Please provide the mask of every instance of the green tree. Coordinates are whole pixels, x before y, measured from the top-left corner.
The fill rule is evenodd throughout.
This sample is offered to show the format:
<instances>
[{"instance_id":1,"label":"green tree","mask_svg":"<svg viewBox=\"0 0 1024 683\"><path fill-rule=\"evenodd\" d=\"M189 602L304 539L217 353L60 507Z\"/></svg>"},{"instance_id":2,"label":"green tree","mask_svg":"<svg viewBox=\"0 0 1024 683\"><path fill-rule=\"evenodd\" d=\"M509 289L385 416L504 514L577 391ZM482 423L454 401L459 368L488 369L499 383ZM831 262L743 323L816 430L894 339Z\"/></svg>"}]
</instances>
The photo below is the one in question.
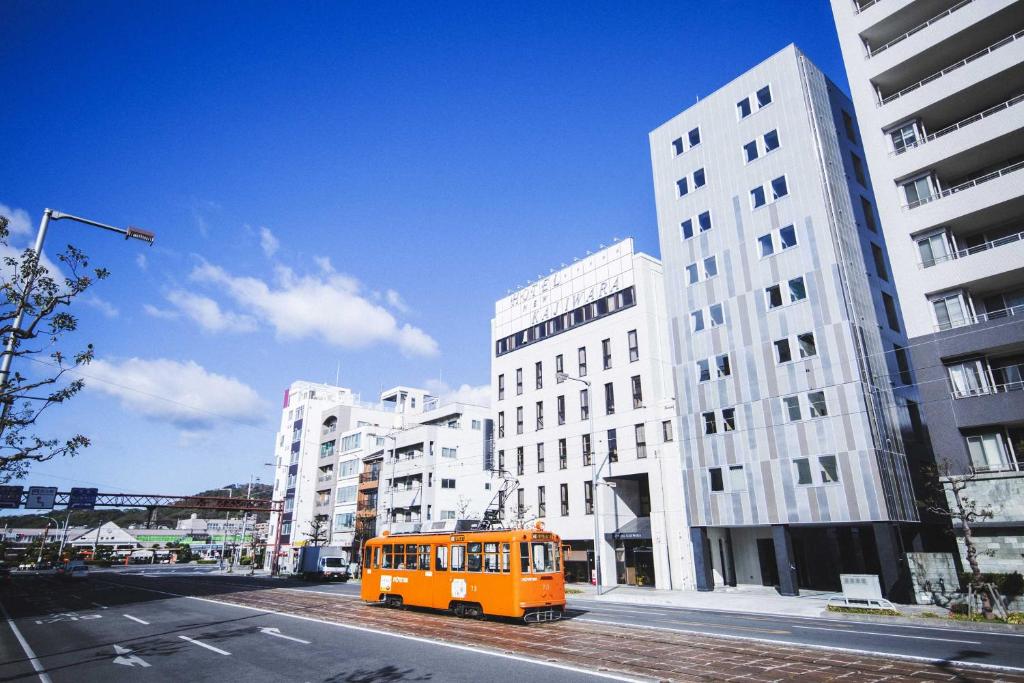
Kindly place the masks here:
<instances>
[{"instance_id":1,"label":"green tree","mask_svg":"<svg viewBox=\"0 0 1024 683\"><path fill-rule=\"evenodd\" d=\"M309 529L306 533L309 545L316 547L323 546L327 544L329 533L327 526L327 517L324 515L316 515L309 523Z\"/></svg>"},{"instance_id":2,"label":"green tree","mask_svg":"<svg viewBox=\"0 0 1024 683\"><path fill-rule=\"evenodd\" d=\"M36 433L36 422L50 407L63 403L78 394L85 384L81 379L66 380L67 373L93 360L93 345L69 355L57 348L61 338L77 329L79 321L69 311L72 302L99 280L109 276L105 269L89 270L88 257L81 251L70 245L57 257L68 274L50 273L33 249L27 249L18 256L2 257L3 271L0 275L0 344L4 344L13 332L15 336L11 373L0 389L0 483L24 476L30 464L64 456L74 456L91 442L82 433L60 438L43 438ZM0 247L8 247L9 220L0 215ZM19 309L23 310L24 318L16 330L14 325Z\"/></svg>"}]
</instances>

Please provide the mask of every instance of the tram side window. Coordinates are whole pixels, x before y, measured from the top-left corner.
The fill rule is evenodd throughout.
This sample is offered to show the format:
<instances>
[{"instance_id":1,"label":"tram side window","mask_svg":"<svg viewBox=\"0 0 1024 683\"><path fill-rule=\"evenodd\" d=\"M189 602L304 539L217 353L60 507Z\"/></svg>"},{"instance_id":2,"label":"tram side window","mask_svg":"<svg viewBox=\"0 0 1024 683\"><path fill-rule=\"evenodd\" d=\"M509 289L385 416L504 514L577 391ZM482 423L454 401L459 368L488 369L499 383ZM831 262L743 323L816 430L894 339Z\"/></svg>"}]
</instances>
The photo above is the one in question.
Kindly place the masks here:
<instances>
[{"instance_id":1,"label":"tram side window","mask_svg":"<svg viewBox=\"0 0 1024 683\"><path fill-rule=\"evenodd\" d=\"M533 564L534 571L542 573L555 571L555 564L553 548L551 543L536 542L532 544Z\"/></svg>"},{"instance_id":2,"label":"tram side window","mask_svg":"<svg viewBox=\"0 0 1024 683\"><path fill-rule=\"evenodd\" d=\"M398 568L411 569L416 569L417 563L417 548L416 544L407 544L405 547L405 562L404 567L400 567Z\"/></svg>"},{"instance_id":3,"label":"tram side window","mask_svg":"<svg viewBox=\"0 0 1024 683\"><path fill-rule=\"evenodd\" d=\"M380 546L375 546L373 549L373 555L372 568L379 568L381 550Z\"/></svg>"},{"instance_id":4,"label":"tram side window","mask_svg":"<svg viewBox=\"0 0 1024 683\"><path fill-rule=\"evenodd\" d=\"M372 567L372 552L373 552L371 547L365 547L363 553L364 551L363 562L363 567Z\"/></svg>"},{"instance_id":5,"label":"tram side window","mask_svg":"<svg viewBox=\"0 0 1024 683\"><path fill-rule=\"evenodd\" d=\"M422 570L429 571L430 569L431 545L419 545L419 569Z\"/></svg>"},{"instance_id":6,"label":"tram side window","mask_svg":"<svg viewBox=\"0 0 1024 683\"><path fill-rule=\"evenodd\" d=\"M440 545L436 547L435 571L447 571L448 567L448 547L446 546Z\"/></svg>"},{"instance_id":7,"label":"tram side window","mask_svg":"<svg viewBox=\"0 0 1024 683\"><path fill-rule=\"evenodd\" d=\"M465 555L466 547L463 545L453 545L451 548L451 570L461 572L465 571Z\"/></svg>"},{"instance_id":8,"label":"tram side window","mask_svg":"<svg viewBox=\"0 0 1024 683\"><path fill-rule=\"evenodd\" d=\"M490 573L495 573L499 572L498 557L498 543L493 542L484 544L484 571Z\"/></svg>"},{"instance_id":9,"label":"tram side window","mask_svg":"<svg viewBox=\"0 0 1024 683\"><path fill-rule=\"evenodd\" d=\"M522 573L530 573L529 544L525 542L521 542L519 546L521 570Z\"/></svg>"},{"instance_id":10,"label":"tram side window","mask_svg":"<svg viewBox=\"0 0 1024 683\"><path fill-rule=\"evenodd\" d=\"M386 569L392 568L392 544L384 544L383 547L383 556L381 566L381 568Z\"/></svg>"},{"instance_id":11,"label":"tram side window","mask_svg":"<svg viewBox=\"0 0 1024 683\"><path fill-rule=\"evenodd\" d=\"M481 555L482 544L478 542L468 544L468 554L467 571L472 572L480 572L482 568L482 553Z\"/></svg>"},{"instance_id":12,"label":"tram side window","mask_svg":"<svg viewBox=\"0 0 1024 683\"><path fill-rule=\"evenodd\" d=\"M510 543L503 543L501 553L501 573L510 573L511 569L511 558Z\"/></svg>"}]
</instances>

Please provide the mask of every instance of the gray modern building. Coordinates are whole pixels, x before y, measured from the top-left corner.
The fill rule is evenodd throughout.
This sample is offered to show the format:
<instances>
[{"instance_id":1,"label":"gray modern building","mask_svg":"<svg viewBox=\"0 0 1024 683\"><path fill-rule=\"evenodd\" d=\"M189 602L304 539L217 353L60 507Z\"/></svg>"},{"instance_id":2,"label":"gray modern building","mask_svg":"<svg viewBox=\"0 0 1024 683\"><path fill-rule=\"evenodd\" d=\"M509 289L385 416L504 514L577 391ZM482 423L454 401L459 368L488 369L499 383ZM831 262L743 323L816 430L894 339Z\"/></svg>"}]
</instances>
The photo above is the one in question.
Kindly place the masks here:
<instances>
[{"instance_id":1,"label":"gray modern building","mask_svg":"<svg viewBox=\"0 0 1024 683\"><path fill-rule=\"evenodd\" d=\"M913 440L914 387L893 387L888 378L899 370L893 349L907 347L851 102L792 44L654 130L649 136L672 347L682 465L682 495L689 519L698 589L737 583L776 585L783 594L796 594L800 588L837 589L841 572L877 573L890 596L897 590L904 545L913 543L918 520L904 443Z\"/></svg>"},{"instance_id":2,"label":"gray modern building","mask_svg":"<svg viewBox=\"0 0 1024 683\"><path fill-rule=\"evenodd\" d=\"M975 529L985 552L978 558L986 571L1020 570L1024 548L1024 254L1024 2L1013 0L831 0L867 160L877 189L878 208L894 267L893 275L902 303L925 420L937 461L953 476L973 477L968 495L993 514Z\"/></svg>"}]
</instances>

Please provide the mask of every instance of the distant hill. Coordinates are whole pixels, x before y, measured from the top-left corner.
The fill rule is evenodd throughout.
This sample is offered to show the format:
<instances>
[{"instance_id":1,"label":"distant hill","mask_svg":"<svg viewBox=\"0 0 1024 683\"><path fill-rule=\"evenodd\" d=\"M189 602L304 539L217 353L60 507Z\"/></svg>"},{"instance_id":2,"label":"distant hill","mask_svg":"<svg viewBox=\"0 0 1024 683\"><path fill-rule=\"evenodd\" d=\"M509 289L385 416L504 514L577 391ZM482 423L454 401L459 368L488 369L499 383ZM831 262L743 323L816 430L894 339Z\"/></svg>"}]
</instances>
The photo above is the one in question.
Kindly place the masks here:
<instances>
[{"instance_id":1,"label":"distant hill","mask_svg":"<svg viewBox=\"0 0 1024 683\"><path fill-rule=\"evenodd\" d=\"M101 508L95 510L73 511L70 522L71 526L83 526L92 527L111 521L122 527L146 524L147 510L135 508L127 509ZM13 515L0 517L0 526L15 528L41 528L47 526L46 514L64 523L66 512L58 509L44 513ZM223 517L225 513L212 511L170 508L158 508L155 513L153 522L154 526L166 526L174 529L178 520L189 518L193 512L202 517ZM224 489L232 489L232 497L245 497L248 483L227 485L223 487L193 494L199 496L223 497L227 494ZM253 484L251 496L255 499L271 499L273 487L267 484ZM265 521L269 515L257 514L258 521ZM235 516L239 513L228 513Z\"/></svg>"}]
</instances>

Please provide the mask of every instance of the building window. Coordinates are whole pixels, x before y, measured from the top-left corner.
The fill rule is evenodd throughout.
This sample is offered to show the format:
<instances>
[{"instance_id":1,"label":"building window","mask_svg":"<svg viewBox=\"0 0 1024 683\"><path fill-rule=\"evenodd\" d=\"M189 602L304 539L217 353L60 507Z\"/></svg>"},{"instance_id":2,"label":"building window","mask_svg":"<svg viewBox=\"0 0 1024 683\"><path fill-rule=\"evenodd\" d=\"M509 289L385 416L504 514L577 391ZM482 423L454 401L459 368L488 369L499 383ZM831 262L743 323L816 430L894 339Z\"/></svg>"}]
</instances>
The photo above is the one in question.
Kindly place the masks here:
<instances>
[{"instance_id":1,"label":"building window","mask_svg":"<svg viewBox=\"0 0 1024 683\"><path fill-rule=\"evenodd\" d=\"M453 447L441 447L441 454L443 458L448 458L453 459L457 458L457 448Z\"/></svg>"},{"instance_id":2,"label":"building window","mask_svg":"<svg viewBox=\"0 0 1024 683\"><path fill-rule=\"evenodd\" d=\"M678 197L683 197L690 193L691 189L694 190L701 188L706 184L706 174L704 168L700 168L693 171L692 175L681 178L676 183L677 187Z\"/></svg>"},{"instance_id":3,"label":"building window","mask_svg":"<svg viewBox=\"0 0 1024 683\"><path fill-rule=\"evenodd\" d=\"M525 504L525 490L521 488L516 490L517 496L517 503L516 516L520 517L525 516L526 507Z\"/></svg>"},{"instance_id":4,"label":"building window","mask_svg":"<svg viewBox=\"0 0 1024 683\"><path fill-rule=\"evenodd\" d=\"M970 455L972 465L975 471L999 471L1013 468L1002 434L998 432L988 432L965 437Z\"/></svg>"},{"instance_id":5,"label":"building window","mask_svg":"<svg viewBox=\"0 0 1024 683\"><path fill-rule=\"evenodd\" d=\"M767 85L756 91L753 95L748 96L737 102L737 115L739 119L743 119L747 117L771 103L772 97L770 87Z\"/></svg>"},{"instance_id":6,"label":"building window","mask_svg":"<svg viewBox=\"0 0 1024 683\"><path fill-rule=\"evenodd\" d=\"M567 482L560 484L560 508L561 516L569 516L568 486Z\"/></svg>"},{"instance_id":7,"label":"building window","mask_svg":"<svg viewBox=\"0 0 1024 683\"><path fill-rule=\"evenodd\" d=\"M631 383L633 403L633 408L638 409L643 407L643 402L641 378L639 374L631 378Z\"/></svg>"},{"instance_id":8,"label":"building window","mask_svg":"<svg viewBox=\"0 0 1024 683\"><path fill-rule=\"evenodd\" d=\"M906 348L899 346L901 345L893 344L894 354L900 380L903 385L909 385L913 383L910 368L909 359Z\"/></svg>"},{"instance_id":9,"label":"building window","mask_svg":"<svg viewBox=\"0 0 1024 683\"><path fill-rule=\"evenodd\" d=\"M705 170L701 168L694 171L693 177L694 181L694 188L697 189L704 186L706 183L706 177Z\"/></svg>"},{"instance_id":10,"label":"building window","mask_svg":"<svg viewBox=\"0 0 1024 683\"><path fill-rule=\"evenodd\" d=\"M543 385L543 377L542 362L539 361L535 363L535 383L536 389L542 389Z\"/></svg>"},{"instance_id":11,"label":"building window","mask_svg":"<svg viewBox=\"0 0 1024 683\"><path fill-rule=\"evenodd\" d=\"M867 181L864 169L863 160L855 154L850 153L855 177L858 183L863 187L867 187Z\"/></svg>"},{"instance_id":12,"label":"building window","mask_svg":"<svg viewBox=\"0 0 1024 683\"><path fill-rule=\"evenodd\" d=\"M783 405L787 420L790 422L798 421L802 419L800 402L798 396L789 396L783 398Z\"/></svg>"},{"instance_id":13,"label":"building window","mask_svg":"<svg viewBox=\"0 0 1024 683\"><path fill-rule=\"evenodd\" d=\"M563 470L567 468L567 440L564 438L558 440L558 451L559 469Z\"/></svg>"},{"instance_id":14,"label":"building window","mask_svg":"<svg viewBox=\"0 0 1024 683\"><path fill-rule=\"evenodd\" d=\"M809 358L817 355L816 344L813 332L807 332L797 335L797 342L801 358Z\"/></svg>"},{"instance_id":15,"label":"building window","mask_svg":"<svg viewBox=\"0 0 1024 683\"><path fill-rule=\"evenodd\" d=\"M586 348L581 346L578 350L578 373L581 378L587 375L587 369Z\"/></svg>"},{"instance_id":16,"label":"building window","mask_svg":"<svg viewBox=\"0 0 1024 683\"><path fill-rule=\"evenodd\" d=\"M723 492L725 489L723 473L721 468L711 468L708 470L709 476L709 480L710 490L713 492Z\"/></svg>"},{"instance_id":17,"label":"building window","mask_svg":"<svg viewBox=\"0 0 1024 683\"><path fill-rule=\"evenodd\" d=\"M735 431L735 408L726 408L722 410L722 432L730 432Z\"/></svg>"},{"instance_id":18,"label":"building window","mask_svg":"<svg viewBox=\"0 0 1024 683\"><path fill-rule=\"evenodd\" d=\"M517 468L517 475L522 476L525 471L524 452L524 448L520 446L516 448Z\"/></svg>"},{"instance_id":19,"label":"building window","mask_svg":"<svg viewBox=\"0 0 1024 683\"><path fill-rule=\"evenodd\" d=\"M776 363L780 364L790 362L792 357L789 340L787 337L783 339L774 341L774 346L776 358Z\"/></svg>"},{"instance_id":20,"label":"building window","mask_svg":"<svg viewBox=\"0 0 1024 683\"><path fill-rule=\"evenodd\" d=\"M947 330L968 324L968 318L963 296L959 291L932 299L932 304L937 325L940 330Z\"/></svg>"},{"instance_id":21,"label":"building window","mask_svg":"<svg viewBox=\"0 0 1024 683\"><path fill-rule=\"evenodd\" d=\"M715 357L717 376L720 379L731 375L731 370L729 356L728 354L721 354Z\"/></svg>"},{"instance_id":22,"label":"building window","mask_svg":"<svg viewBox=\"0 0 1024 683\"><path fill-rule=\"evenodd\" d=\"M593 481L584 481L584 492L585 514L589 515L593 514Z\"/></svg>"},{"instance_id":23,"label":"building window","mask_svg":"<svg viewBox=\"0 0 1024 683\"><path fill-rule=\"evenodd\" d=\"M885 258L883 250L877 244L871 243L871 249L876 272L877 276L888 283L889 278L885 262Z\"/></svg>"},{"instance_id":24,"label":"building window","mask_svg":"<svg viewBox=\"0 0 1024 683\"><path fill-rule=\"evenodd\" d=\"M602 347L603 369L610 369L612 366L611 347L611 343L610 339L604 339L602 342Z\"/></svg>"},{"instance_id":25,"label":"building window","mask_svg":"<svg viewBox=\"0 0 1024 683\"><path fill-rule=\"evenodd\" d=\"M769 286L765 288L766 303L769 310L785 305L785 303L794 303L806 299L806 288L804 282L803 276L791 279L787 282L788 302L784 302L784 297L781 283Z\"/></svg>"},{"instance_id":26,"label":"building window","mask_svg":"<svg viewBox=\"0 0 1024 683\"><path fill-rule=\"evenodd\" d=\"M498 411L498 438L504 438L505 434L505 415L503 411Z\"/></svg>"},{"instance_id":27,"label":"building window","mask_svg":"<svg viewBox=\"0 0 1024 683\"><path fill-rule=\"evenodd\" d=\"M677 191L679 197L683 197L689 193L689 180L687 176L677 180Z\"/></svg>"},{"instance_id":28,"label":"building window","mask_svg":"<svg viewBox=\"0 0 1024 683\"><path fill-rule=\"evenodd\" d=\"M717 433L717 426L716 415L714 411L702 413L702 416L704 424L704 435L712 435Z\"/></svg>"},{"instance_id":29,"label":"building window","mask_svg":"<svg viewBox=\"0 0 1024 683\"><path fill-rule=\"evenodd\" d=\"M539 486L537 490L537 497L538 517L542 517L546 516L546 503L545 486Z\"/></svg>"},{"instance_id":30,"label":"building window","mask_svg":"<svg viewBox=\"0 0 1024 683\"><path fill-rule=\"evenodd\" d=\"M932 200L935 194L932 181L930 175L925 175L902 184L902 187L908 207L912 208L928 202Z\"/></svg>"},{"instance_id":31,"label":"building window","mask_svg":"<svg viewBox=\"0 0 1024 683\"><path fill-rule=\"evenodd\" d=\"M794 225L788 225L758 237L759 255L763 258L796 246L798 242Z\"/></svg>"},{"instance_id":32,"label":"building window","mask_svg":"<svg viewBox=\"0 0 1024 683\"><path fill-rule=\"evenodd\" d=\"M776 178L764 185L753 188L750 192L751 208L755 209L780 199L788 195L788 184L786 176L784 175Z\"/></svg>"},{"instance_id":33,"label":"building window","mask_svg":"<svg viewBox=\"0 0 1024 683\"><path fill-rule=\"evenodd\" d=\"M639 360L637 332L636 330L631 330L627 332L627 341L629 361L631 362L635 362Z\"/></svg>"},{"instance_id":34,"label":"building window","mask_svg":"<svg viewBox=\"0 0 1024 683\"><path fill-rule=\"evenodd\" d=\"M556 400L556 404L557 420L559 425L565 425L565 395L559 395Z\"/></svg>"},{"instance_id":35,"label":"building window","mask_svg":"<svg viewBox=\"0 0 1024 683\"><path fill-rule=\"evenodd\" d=\"M823 391L809 392L807 396L809 407L809 413L811 418L816 418L828 416L825 394Z\"/></svg>"},{"instance_id":36,"label":"building window","mask_svg":"<svg viewBox=\"0 0 1024 683\"><path fill-rule=\"evenodd\" d=\"M617 439L617 433L615 428L607 430L608 460L610 462L618 462Z\"/></svg>"},{"instance_id":37,"label":"building window","mask_svg":"<svg viewBox=\"0 0 1024 683\"><path fill-rule=\"evenodd\" d=\"M503 400L505 396L504 397L505 392L504 381L504 374L499 374L498 379L498 400Z\"/></svg>"},{"instance_id":38,"label":"building window","mask_svg":"<svg viewBox=\"0 0 1024 683\"><path fill-rule=\"evenodd\" d=\"M544 426L543 409L543 401L537 401L536 404L536 430L542 430Z\"/></svg>"},{"instance_id":39,"label":"building window","mask_svg":"<svg viewBox=\"0 0 1024 683\"><path fill-rule=\"evenodd\" d=\"M836 458L835 455L818 456L818 461L821 484L839 483L839 477Z\"/></svg>"},{"instance_id":40,"label":"building window","mask_svg":"<svg viewBox=\"0 0 1024 683\"><path fill-rule=\"evenodd\" d=\"M646 458L647 456L646 446L645 425L641 423L635 425L636 454L638 459Z\"/></svg>"},{"instance_id":41,"label":"building window","mask_svg":"<svg viewBox=\"0 0 1024 683\"><path fill-rule=\"evenodd\" d=\"M695 225L699 232L705 232L712 229L712 220L710 211L705 211L692 218L688 218L681 223L681 229L683 240L693 238Z\"/></svg>"},{"instance_id":42,"label":"building window","mask_svg":"<svg viewBox=\"0 0 1024 683\"><path fill-rule=\"evenodd\" d=\"M893 297L887 293L882 292L881 295L889 327L898 333L900 330L899 318Z\"/></svg>"},{"instance_id":43,"label":"building window","mask_svg":"<svg viewBox=\"0 0 1024 683\"><path fill-rule=\"evenodd\" d=\"M909 121L888 132L892 143L893 151L899 154L910 148L916 147L919 142L919 136L916 121Z\"/></svg>"},{"instance_id":44,"label":"building window","mask_svg":"<svg viewBox=\"0 0 1024 683\"><path fill-rule=\"evenodd\" d=\"M710 361L707 359L696 360L697 378L699 383L702 382L709 381L711 377L710 372Z\"/></svg>"},{"instance_id":45,"label":"building window","mask_svg":"<svg viewBox=\"0 0 1024 683\"><path fill-rule=\"evenodd\" d=\"M498 469L499 473L505 471L505 460L504 456L505 456L504 450L498 450Z\"/></svg>"},{"instance_id":46,"label":"building window","mask_svg":"<svg viewBox=\"0 0 1024 683\"><path fill-rule=\"evenodd\" d=\"M542 474L545 470L545 463L544 444L539 442L536 446L537 462L537 472Z\"/></svg>"},{"instance_id":47,"label":"building window","mask_svg":"<svg viewBox=\"0 0 1024 683\"><path fill-rule=\"evenodd\" d=\"M441 489L456 489L456 480L453 478L441 478Z\"/></svg>"},{"instance_id":48,"label":"building window","mask_svg":"<svg viewBox=\"0 0 1024 683\"><path fill-rule=\"evenodd\" d=\"M692 263L685 267L687 285L691 285L699 282L699 269L697 263Z\"/></svg>"},{"instance_id":49,"label":"building window","mask_svg":"<svg viewBox=\"0 0 1024 683\"><path fill-rule=\"evenodd\" d=\"M591 451L592 440L590 434L585 434L581 436L581 445L583 457L583 466L589 466L592 464L592 449Z\"/></svg>"},{"instance_id":50,"label":"building window","mask_svg":"<svg viewBox=\"0 0 1024 683\"><path fill-rule=\"evenodd\" d=\"M560 375L564 375L564 361L563 356L564 355L560 354L555 357L555 361L556 383L561 383L566 380Z\"/></svg>"},{"instance_id":51,"label":"building window","mask_svg":"<svg viewBox=\"0 0 1024 683\"><path fill-rule=\"evenodd\" d=\"M615 410L614 401L614 396L613 383L609 382L604 385L604 389L606 409L606 415L614 414Z\"/></svg>"},{"instance_id":52,"label":"building window","mask_svg":"<svg viewBox=\"0 0 1024 683\"><path fill-rule=\"evenodd\" d=\"M524 410L522 406L516 407L516 434L523 434L524 414Z\"/></svg>"},{"instance_id":53,"label":"building window","mask_svg":"<svg viewBox=\"0 0 1024 683\"><path fill-rule=\"evenodd\" d=\"M744 156L744 160L748 163L773 151L779 147L779 138L777 130L771 130L762 136L743 145Z\"/></svg>"},{"instance_id":54,"label":"building window","mask_svg":"<svg viewBox=\"0 0 1024 683\"><path fill-rule=\"evenodd\" d=\"M516 368L516 394L520 396L523 392L523 373L522 368Z\"/></svg>"},{"instance_id":55,"label":"building window","mask_svg":"<svg viewBox=\"0 0 1024 683\"><path fill-rule=\"evenodd\" d=\"M673 429L671 420L666 420L662 422L663 441L667 443L674 441Z\"/></svg>"},{"instance_id":56,"label":"building window","mask_svg":"<svg viewBox=\"0 0 1024 683\"><path fill-rule=\"evenodd\" d=\"M857 138L854 127L852 116L844 110L841 112L846 136L849 140L855 144L857 144Z\"/></svg>"},{"instance_id":57,"label":"building window","mask_svg":"<svg viewBox=\"0 0 1024 683\"><path fill-rule=\"evenodd\" d=\"M796 485L809 485L813 483L809 458L796 458L792 460Z\"/></svg>"},{"instance_id":58,"label":"building window","mask_svg":"<svg viewBox=\"0 0 1024 683\"><path fill-rule=\"evenodd\" d=\"M698 127L690 130L686 136L678 138L672 141L672 145L675 156L678 156L700 144L701 140L700 129Z\"/></svg>"},{"instance_id":59,"label":"building window","mask_svg":"<svg viewBox=\"0 0 1024 683\"><path fill-rule=\"evenodd\" d=\"M949 259L951 254L951 248L947 232L945 229L927 234L917 238L917 243L921 259L922 267L927 268L934 266L937 263L943 262Z\"/></svg>"}]
</instances>

